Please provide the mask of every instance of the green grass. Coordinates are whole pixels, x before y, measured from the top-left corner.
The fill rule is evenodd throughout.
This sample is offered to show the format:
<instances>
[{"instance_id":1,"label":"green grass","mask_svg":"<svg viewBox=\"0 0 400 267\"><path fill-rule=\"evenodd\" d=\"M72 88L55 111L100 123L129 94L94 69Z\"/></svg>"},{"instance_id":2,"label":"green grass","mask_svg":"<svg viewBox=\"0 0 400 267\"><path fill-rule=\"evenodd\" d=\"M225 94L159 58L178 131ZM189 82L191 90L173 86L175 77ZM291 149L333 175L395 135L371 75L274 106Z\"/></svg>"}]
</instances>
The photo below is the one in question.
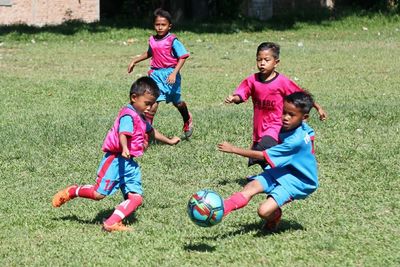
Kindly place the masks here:
<instances>
[{"instance_id":1,"label":"green grass","mask_svg":"<svg viewBox=\"0 0 400 267\"><path fill-rule=\"evenodd\" d=\"M400 266L400 226L399 137L400 53L399 49L400 35L399 17L370 16L348 17L338 21L324 21L320 23L297 23L283 30L268 26L257 30L242 27L218 33L218 28L184 28L176 33L191 52L191 56L183 68L183 95L194 117L196 128L192 140L173 147L158 145L151 147L139 162L142 168L145 194L145 203L127 222L136 229L131 233L103 233L100 229L102 221L122 199L119 193L100 202L77 199L59 209L52 208L50 202L55 191L73 183L94 184L96 171L102 155L101 144L119 109L128 99L127 94L132 81L147 72L148 61L139 65L132 76L125 74L130 57L144 51L151 30L95 25L81 27L38 29L12 27L0 29L0 189L0 266L194 266L198 265L227 266ZM221 103L243 78L255 71L255 51L258 44L267 40L281 44L281 62L279 70L312 92L317 100L328 112L329 118L326 122L319 122L316 112L312 113L310 123L316 131L316 146L321 186L309 199L285 205L283 221L277 233L266 235L259 231L261 222L256 213L257 206L264 196L256 196L246 209L230 214L220 225L205 229L192 224L186 214L186 204L191 194L202 188L213 188L225 197L241 188L245 176L260 172L258 167L246 168L246 159L218 152L215 145L225 139L245 148L251 144L251 103L227 106ZM167 135L179 135L182 125L179 113L170 105L162 104L155 120L155 127Z\"/></svg>"}]
</instances>

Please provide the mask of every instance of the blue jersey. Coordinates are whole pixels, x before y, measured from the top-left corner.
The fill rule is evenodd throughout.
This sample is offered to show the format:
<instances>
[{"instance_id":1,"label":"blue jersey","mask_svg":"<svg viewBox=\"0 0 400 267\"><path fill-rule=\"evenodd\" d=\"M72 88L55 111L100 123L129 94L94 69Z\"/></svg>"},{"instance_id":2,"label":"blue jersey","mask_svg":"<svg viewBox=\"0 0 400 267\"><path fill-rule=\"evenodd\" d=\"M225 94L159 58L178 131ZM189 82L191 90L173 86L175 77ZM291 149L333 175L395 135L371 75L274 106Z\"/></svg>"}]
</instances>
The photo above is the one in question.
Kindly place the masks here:
<instances>
[{"instance_id":1,"label":"blue jersey","mask_svg":"<svg viewBox=\"0 0 400 267\"><path fill-rule=\"evenodd\" d=\"M307 124L303 122L298 128L288 132L280 132L279 137L279 144L264 151L264 156L270 167L264 171L267 172L276 179L277 182L281 185L296 198L304 198L316 190L318 186L318 179L317 164L314 152L314 130Z\"/></svg>"}]
</instances>

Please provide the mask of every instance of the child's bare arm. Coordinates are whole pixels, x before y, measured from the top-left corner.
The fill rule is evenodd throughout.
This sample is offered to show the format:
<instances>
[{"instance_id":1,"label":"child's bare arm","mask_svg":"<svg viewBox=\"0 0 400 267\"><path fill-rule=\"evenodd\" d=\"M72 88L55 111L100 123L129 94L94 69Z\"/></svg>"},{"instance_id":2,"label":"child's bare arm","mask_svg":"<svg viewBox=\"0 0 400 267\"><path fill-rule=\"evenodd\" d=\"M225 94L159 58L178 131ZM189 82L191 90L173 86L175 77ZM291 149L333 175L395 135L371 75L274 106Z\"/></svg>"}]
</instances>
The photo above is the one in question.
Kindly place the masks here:
<instances>
[{"instance_id":1,"label":"child's bare arm","mask_svg":"<svg viewBox=\"0 0 400 267\"><path fill-rule=\"evenodd\" d=\"M264 159L263 151L258 151L249 149L245 149L234 146L231 144L227 142L225 142L218 144L218 150L226 153L231 153L239 155L244 157L262 160Z\"/></svg>"},{"instance_id":2,"label":"child's bare arm","mask_svg":"<svg viewBox=\"0 0 400 267\"><path fill-rule=\"evenodd\" d=\"M230 95L225 99L225 103L229 103L229 104L233 103L237 103L241 102L241 98L237 95Z\"/></svg>"},{"instance_id":3,"label":"child's bare arm","mask_svg":"<svg viewBox=\"0 0 400 267\"><path fill-rule=\"evenodd\" d=\"M317 111L319 114L320 121L321 120L323 121L327 119L327 114L321 106L315 102L314 102L313 106Z\"/></svg>"},{"instance_id":4,"label":"child's bare arm","mask_svg":"<svg viewBox=\"0 0 400 267\"><path fill-rule=\"evenodd\" d=\"M133 69L136 65L138 63L149 58L150 57L147 51L145 52L140 55L135 56L130 63L128 67L128 73L131 73Z\"/></svg>"},{"instance_id":5,"label":"child's bare arm","mask_svg":"<svg viewBox=\"0 0 400 267\"><path fill-rule=\"evenodd\" d=\"M128 140L127 136L123 134L119 134L119 139L122 149L122 154L121 152L122 157L127 158L125 159L129 159L131 157L129 151L128 147L127 146Z\"/></svg>"},{"instance_id":6,"label":"child's bare arm","mask_svg":"<svg viewBox=\"0 0 400 267\"><path fill-rule=\"evenodd\" d=\"M186 60L186 58L180 58L178 61L176 66L175 67L173 72L168 76L167 81L168 84L174 84L176 81L176 76L179 72L183 66Z\"/></svg>"},{"instance_id":7,"label":"child's bare arm","mask_svg":"<svg viewBox=\"0 0 400 267\"><path fill-rule=\"evenodd\" d=\"M165 136L161 133L159 132L155 129L153 129L154 133L154 138L159 141L160 141L169 145L175 145L181 141L181 139L180 138L175 136L171 138Z\"/></svg>"}]
</instances>

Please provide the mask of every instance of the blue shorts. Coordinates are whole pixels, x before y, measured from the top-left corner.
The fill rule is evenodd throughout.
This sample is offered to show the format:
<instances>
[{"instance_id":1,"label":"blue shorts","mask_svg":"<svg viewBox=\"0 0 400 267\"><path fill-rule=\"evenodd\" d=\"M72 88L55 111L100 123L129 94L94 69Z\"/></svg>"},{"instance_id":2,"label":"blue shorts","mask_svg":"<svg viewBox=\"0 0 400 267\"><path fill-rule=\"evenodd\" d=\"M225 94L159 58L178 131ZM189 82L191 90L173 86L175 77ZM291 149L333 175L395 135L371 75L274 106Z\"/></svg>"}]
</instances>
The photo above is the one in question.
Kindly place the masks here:
<instances>
[{"instance_id":1,"label":"blue shorts","mask_svg":"<svg viewBox=\"0 0 400 267\"><path fill-rule=\"evenodd\" d=\"M106 196L114 194L120 188L124 196L131 192L132 193L136 193L142 195L143 193L141 178L141 171L139 165L132 159L127 160L120 155L110 153L106 153L100 163L97 174L97 187L96 191L101 194Z\"/></svg>"},{"instance_id":2,"label":"blue shorts","mask_svg":"<svg viewBox=\"0 0 400 267\"><path fill-rule=\"evenodd\" d=\"M274 198L274 199L277 203L279 207L283 206L284 204L292 201L293 199L291 195L283 186L278 183L274 177L267 172L263 172L263 173L247 178L250 180L256 180L260 182L262 186L265 193Z\"/></svg>"},{"instance_id":3,"label":"blue shorts","mask_svg":"<svg viewBox=\"0 0 400 267\"><path fill-rule=\"evenodd\" d=\"M175 83L171 85L167 83L167 79L170 74L174 71L174 68L164 68L162 69L153 69L149 71L149 75L156 83L160 90L160 95L157 99L156 102L166 101L167 104L171 102L174 104L178 104L182 102L181 97L181 77L179 73L176 75L176 79Z\"/></svg>"}]
</instances>

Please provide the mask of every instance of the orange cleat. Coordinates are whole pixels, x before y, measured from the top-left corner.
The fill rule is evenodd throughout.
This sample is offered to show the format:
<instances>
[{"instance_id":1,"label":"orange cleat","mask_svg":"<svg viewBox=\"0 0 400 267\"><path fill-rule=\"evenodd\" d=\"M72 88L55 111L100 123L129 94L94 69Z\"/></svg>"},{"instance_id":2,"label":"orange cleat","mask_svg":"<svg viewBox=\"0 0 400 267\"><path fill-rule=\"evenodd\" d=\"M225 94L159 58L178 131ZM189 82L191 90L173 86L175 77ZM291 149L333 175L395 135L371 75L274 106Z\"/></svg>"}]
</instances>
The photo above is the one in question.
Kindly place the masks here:
<instances>
[{"instance_id":1,"label":"orange cleat","mask_svg":"<svg viewBox=\"0 0 400 267\"><path fill-rule=\"evenodd\" d=\"M133 231L133 229L124 225L122 222L119 222L109 226L105 223L103 223L103 225L102 230L107 232L120 231Z\"/></svg>"},{"instance_id":2,"label":"orange cleat","mask_svg":"<svg viewBox=\"0 0 400 267\"><path fill-rule=\"evenodd\" d=\"M75 185L66 188L56 193L53 197L52 202L52 206L56 208L60 207L62 205L72 199L69 194L69 190L74 187L76 187Z\"/></svg>"}]
</instances>

